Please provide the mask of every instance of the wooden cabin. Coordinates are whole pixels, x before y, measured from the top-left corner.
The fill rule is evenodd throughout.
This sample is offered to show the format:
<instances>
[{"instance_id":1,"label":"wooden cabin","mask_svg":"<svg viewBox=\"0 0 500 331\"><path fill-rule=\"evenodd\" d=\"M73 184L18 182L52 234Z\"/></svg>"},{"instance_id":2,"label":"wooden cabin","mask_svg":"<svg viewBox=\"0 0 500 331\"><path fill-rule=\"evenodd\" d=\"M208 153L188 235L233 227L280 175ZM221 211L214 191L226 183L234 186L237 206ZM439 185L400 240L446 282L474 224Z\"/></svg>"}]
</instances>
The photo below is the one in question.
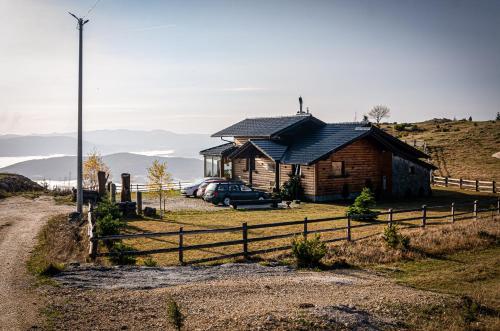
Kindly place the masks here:
<instances>
[{"instance_id":1,"label":"wooden cabin","mask_svg":"<svg viewBox=\"0 0 500 331\"><path fill-rule=\"evenodd\" d=\"M326 201L354 197L365 187L369 187L379 196L426 196L431 194L430 181L431 172L435 167L421 159L427 159L428 155L366 122L328 124L309 114L300 113L293 116L245 119L211 136L233 141L199 152L205 159L205 176L224 177L242 180L253 187L270 191L278 191L291 174L300 175L305 198L312 201Z\"/></svg>"}]
</instances>

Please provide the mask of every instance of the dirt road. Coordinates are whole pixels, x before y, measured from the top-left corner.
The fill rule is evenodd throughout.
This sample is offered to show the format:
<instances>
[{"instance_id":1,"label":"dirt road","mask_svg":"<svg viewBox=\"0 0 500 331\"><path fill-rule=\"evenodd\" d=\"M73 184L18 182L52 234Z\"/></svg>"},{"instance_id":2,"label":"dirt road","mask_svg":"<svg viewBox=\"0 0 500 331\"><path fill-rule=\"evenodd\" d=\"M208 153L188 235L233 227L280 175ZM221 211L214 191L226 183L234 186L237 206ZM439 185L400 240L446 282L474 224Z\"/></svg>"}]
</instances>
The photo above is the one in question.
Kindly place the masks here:
<instances>
[{"instance_id":1,"label":"dirt road","mask_svg":"<svg viewBox=\"0 0 500 331\"><path fill-rule=\"evenodd\" d=\"M20 197L12 197L0 201L0 323L0 330L25 330L36 324L40 306L40 302L31 287L32 281L26 270L26 262L35 244L35 237L40 229L50 216L62 213L68 213L73 209L69 206L55 205L52 197L43 196L33 200Z\"/></svg>"}]
</instances>

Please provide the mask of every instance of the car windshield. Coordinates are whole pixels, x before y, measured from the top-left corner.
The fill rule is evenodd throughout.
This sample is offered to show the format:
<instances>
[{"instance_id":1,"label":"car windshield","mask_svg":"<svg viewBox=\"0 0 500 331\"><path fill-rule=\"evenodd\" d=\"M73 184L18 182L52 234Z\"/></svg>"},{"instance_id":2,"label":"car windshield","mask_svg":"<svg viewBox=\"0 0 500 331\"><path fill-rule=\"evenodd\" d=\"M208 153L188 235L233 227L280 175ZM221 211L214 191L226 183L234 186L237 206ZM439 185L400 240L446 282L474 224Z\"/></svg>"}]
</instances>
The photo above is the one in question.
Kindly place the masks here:
<instances>
[{"instance_id":1,"label":"car windshield","mask_svg":"<svg viewBox=\"0 0 500 331\"><path fill-rule=\"evenodd\" d=\"M214 191L217 185L217 183L210 183L207 187L205 191L206 192L210 191Z\"/></svg>"}]
</instances>

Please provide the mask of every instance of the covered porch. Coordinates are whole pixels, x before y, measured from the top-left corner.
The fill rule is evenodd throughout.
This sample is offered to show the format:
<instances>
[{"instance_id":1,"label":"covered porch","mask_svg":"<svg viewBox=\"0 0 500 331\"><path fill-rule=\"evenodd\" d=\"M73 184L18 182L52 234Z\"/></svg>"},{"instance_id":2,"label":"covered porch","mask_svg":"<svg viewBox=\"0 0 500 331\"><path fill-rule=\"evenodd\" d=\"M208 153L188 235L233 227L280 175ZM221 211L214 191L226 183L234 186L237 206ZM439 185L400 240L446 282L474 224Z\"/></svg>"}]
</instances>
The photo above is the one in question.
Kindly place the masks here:
<instances>
[{"instance_id":1,"label":"covered porch","mask_svg":"<svg viewBox=\"0 0 500 331\"><path fill-rule=\"evenodd\" d=\"M204 177L213 177L228 178L232 178L232 163L228 156L238 148L232 143L228 143L221 145L217 146L201 151L200 153L204 158Z\"/></svg>"}]
</instances>

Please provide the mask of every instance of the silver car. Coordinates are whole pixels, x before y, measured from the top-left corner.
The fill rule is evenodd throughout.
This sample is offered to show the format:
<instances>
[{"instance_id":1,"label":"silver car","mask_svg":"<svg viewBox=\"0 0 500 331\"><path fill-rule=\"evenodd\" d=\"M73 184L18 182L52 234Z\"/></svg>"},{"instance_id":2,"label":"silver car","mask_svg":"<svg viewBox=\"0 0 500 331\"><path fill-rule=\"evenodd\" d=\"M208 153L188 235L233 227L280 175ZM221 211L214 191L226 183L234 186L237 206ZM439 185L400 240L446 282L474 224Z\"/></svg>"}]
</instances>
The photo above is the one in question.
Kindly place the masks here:
<instances>
[{"instance_id":1,"label":"silver car","mask_svg":"<svg viewBox=\"0 0 500 331\"><path fill-rule=\"evenodd\" d=\"M199 186L209 180L218 179L213 177L212 177L208 177L197 181L191 185L184 187L181 189L180 193L186 197L197 197L197 193Z\"/></svg>"}]
</instances>

